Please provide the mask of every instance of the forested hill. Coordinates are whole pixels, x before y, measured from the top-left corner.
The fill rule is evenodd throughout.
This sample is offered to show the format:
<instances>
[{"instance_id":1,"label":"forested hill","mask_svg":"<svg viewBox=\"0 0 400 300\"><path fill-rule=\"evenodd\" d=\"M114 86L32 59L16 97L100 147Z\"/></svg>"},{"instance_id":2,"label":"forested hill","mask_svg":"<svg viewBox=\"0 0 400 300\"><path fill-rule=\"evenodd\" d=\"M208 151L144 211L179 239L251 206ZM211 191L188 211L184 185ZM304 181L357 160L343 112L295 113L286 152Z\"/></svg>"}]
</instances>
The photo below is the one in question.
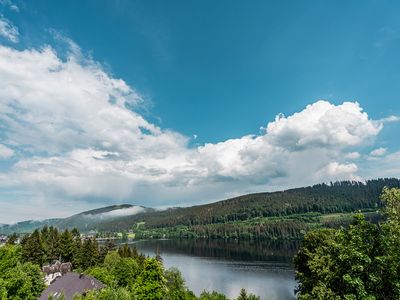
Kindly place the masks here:
<instances>
[{"instance_id":1,"label":"forested hill","mask_svg":"<svg viewBox=\"0 0 400 300\"><path fill-rule=\"evenodd\" d=\"M116 205L80 213L64 219L46 220L39 222L29 221L29 228L22 222L12 225L0 225L0 233L28 232L46 225L52 225L62 229L75 227L84 232L91 230L106 231L118 231L136 228L138 236L145 233L144 237L155 236L172 236L183 229L178 226L183 226L185 233L180 232L179 237L185 236L188 231L197 236L210 236L214 234L219 235L230 236L247 231L254 235L263 231L269 231L263 236L285 236L289 238L296 237L316 224L321 224L328 219L331 224L337 221L330 218L329 214L354 212L358 210L374 210L381 205L379 198L384 186L400 188L400 180L395 178L370 180L364 183L345 181L327 184L323 184L277 192L270 192L245 195L209 204L182 208L173 208L162 211L133 205ZM317 219L316 214L320 215Z\"/></svg>"},{"instance_id":2,"label":"forested hill","mask_svg":"<svg viewBox=\"0 0 400 300\"><path fill-rule=\"evenodd\" d=\"M380 206L379 196L384 186L393 187L400 187L400 180L394 178L370 180L364 183L358 182L343 181L327 184L323 184L277 192L249 194L209 204L183 208L177 208L137 215L102 223L98 229L102 230L119 229L126 229L130 228L139 221L144 221L147 228L168 227L183 225L187 226L213 224L247 220L259 217L265 217L284 216L314 212L325 214L331 213L352 212L359 210L374 209Z\"/></svg>"}]
</instances>

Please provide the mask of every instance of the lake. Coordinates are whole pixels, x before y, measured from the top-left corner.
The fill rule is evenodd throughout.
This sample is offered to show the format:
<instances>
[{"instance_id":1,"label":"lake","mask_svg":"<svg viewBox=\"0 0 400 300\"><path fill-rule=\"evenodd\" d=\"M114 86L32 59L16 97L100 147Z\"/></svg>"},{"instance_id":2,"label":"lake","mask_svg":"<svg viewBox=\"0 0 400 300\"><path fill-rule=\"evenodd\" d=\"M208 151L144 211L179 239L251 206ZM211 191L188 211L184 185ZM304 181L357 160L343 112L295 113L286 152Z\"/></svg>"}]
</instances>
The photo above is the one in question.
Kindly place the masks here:
<instances>
[{"instance_id":1,"label":"lake","mask_svg":"<svg viewBox=\"0 0 400 300\"><path fill-rule=\"evenodd\" d=\"M258 295L261 299L276 300L288 300L295 299L294 294L296 283L294 277L294 271L292 263L292 259L298 248L298 242L273 242L268 243L254 242L230 242L218 240L155 240L137 241L132 244L141 252L147 255L154 256L157 250L161 253L166 268L175 267L181 271L186 281L188 288L198 295L204 290L210 291L214 290L225 294L230 298L236 298L239 294L241 288Z\"/></svg>"}]
</instances>

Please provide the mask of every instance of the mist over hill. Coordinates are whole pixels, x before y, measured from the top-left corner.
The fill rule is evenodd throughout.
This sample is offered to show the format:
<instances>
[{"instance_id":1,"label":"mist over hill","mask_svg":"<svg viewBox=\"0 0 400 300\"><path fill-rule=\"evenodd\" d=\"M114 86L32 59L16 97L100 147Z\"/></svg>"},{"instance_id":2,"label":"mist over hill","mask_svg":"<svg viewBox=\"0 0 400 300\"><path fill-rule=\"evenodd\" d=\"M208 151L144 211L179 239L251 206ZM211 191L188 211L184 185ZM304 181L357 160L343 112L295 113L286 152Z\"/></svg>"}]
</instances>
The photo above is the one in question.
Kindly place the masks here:
<instances>
[{"instance_id":1,"label":"mist over hill","mask_svg":"<svg viewBox=\"0 0 400 300\"><path fill-rule=\"evenodd\" d=\"M330 214L335 213L348 213L366 209L375 210L381 206L380 195L384 186L400 188L400 180L395 178L369 180L365 182L344 181L292 189L283 191L249 194L208 204L182 208L180 207L167 209L162 211L150 208L128 204L109 206L87 211L62 219L51 219L40 221L26 221L8 225L0 225L0 234L8 234L14 232L23 233L32 231L45 225L54 226L60 229L71 229L75 227L84 233L91 230L104 231L118 231L131 229L136 224L140 222L145 224L146 228L162 228L178 226L199 226L224 224L261 218L270 218L310 213ZM298 230L302 230L300 226Z\"/></svg>"}]
</instances>

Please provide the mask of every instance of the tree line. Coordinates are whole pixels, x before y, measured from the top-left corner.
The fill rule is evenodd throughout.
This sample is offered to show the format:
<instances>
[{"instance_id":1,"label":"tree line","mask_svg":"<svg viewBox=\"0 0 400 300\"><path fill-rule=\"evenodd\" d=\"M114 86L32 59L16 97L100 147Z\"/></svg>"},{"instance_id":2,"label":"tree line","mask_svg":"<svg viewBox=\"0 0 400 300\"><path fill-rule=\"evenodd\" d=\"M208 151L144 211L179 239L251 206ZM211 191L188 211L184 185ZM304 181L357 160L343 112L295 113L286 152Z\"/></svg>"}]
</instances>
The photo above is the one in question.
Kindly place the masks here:
<instances>
[{"instance_id":1,"label":"tree line","mask_svg":"<svg viewBox=\"0 0 400 300\"><path fill-rule=\"evenodd\" d=\"M249 220L262 217L281 217L299 214L314 213L322 214L352 212L359 210L376 209L382 206L379 196L385 186L392 188L400 188L400 180L395 178L369 180L365 182L346 181L334 182L327 184L320 184L308 187L298 188L278 192L258 193L241 196L230 199L209 204L183 208L177 208L136 215L109 221L96 225L96 229L100 231L114 231L130 229L139 222L144 222L146 228L158 228L173 227L181 225L188 226L195 226L213 224L221 224Z\"/></svg>"},{"instance_id":2,"label":"tree line","mask_svg":"<svg viewBox=\"0 0 400 300\"><path fill-rule=\"evenodd\" d=\"M364 299L369 300L389 300L400 299L400 189L392 188L384 188L381 198L385 206L381 209L385 218L378 223L368 222L362 214L356 215L354 221L348 228L332 229L322 229L311 231L306 234L301 247L294 260L296 269L296 278L299 283L297 294L299 300L318 299L339 300L343 299L348 300Z\"/></svg>"}]
</instances>

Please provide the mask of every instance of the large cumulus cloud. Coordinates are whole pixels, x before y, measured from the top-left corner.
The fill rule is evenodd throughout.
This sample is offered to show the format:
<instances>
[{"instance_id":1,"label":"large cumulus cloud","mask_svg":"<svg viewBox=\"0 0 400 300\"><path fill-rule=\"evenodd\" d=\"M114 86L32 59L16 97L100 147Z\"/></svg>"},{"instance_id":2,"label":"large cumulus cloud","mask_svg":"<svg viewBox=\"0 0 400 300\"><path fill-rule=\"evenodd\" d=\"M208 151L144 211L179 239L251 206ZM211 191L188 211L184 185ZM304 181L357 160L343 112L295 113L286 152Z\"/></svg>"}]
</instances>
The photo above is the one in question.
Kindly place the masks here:
<instances>
[{"instance_id":1,"label":"large cumulus cloud","mask_svg":"<svg viewBox=\"0 0 400 300\"><path fill-rule=\"evenodd\" d=\"M353 161L360 157L358 151L373 141L383 127L382 121L371 120L358 103L349 101L337 106L326 101L318 101L290 116L277 115L276 119L267 124L263 133L195 147L189 146L189 138L173 130L166 130L146 120L136 109L144 101L136 91L122 80L113 77L104 71L98 63L83 57L76 50L62 60L52 48L21 50L0 46L0 155L3 159L13 157L12 165L0 173L2 188L25 191L50 206L65 201L88 204L91 200L94 204L130 201L141 205L156 206L198 203L247 192L283 188L339 179L360 179L357 164ZM0 200L0 207L6 207L4 200Z\"/></svg>"}]
</instances>

